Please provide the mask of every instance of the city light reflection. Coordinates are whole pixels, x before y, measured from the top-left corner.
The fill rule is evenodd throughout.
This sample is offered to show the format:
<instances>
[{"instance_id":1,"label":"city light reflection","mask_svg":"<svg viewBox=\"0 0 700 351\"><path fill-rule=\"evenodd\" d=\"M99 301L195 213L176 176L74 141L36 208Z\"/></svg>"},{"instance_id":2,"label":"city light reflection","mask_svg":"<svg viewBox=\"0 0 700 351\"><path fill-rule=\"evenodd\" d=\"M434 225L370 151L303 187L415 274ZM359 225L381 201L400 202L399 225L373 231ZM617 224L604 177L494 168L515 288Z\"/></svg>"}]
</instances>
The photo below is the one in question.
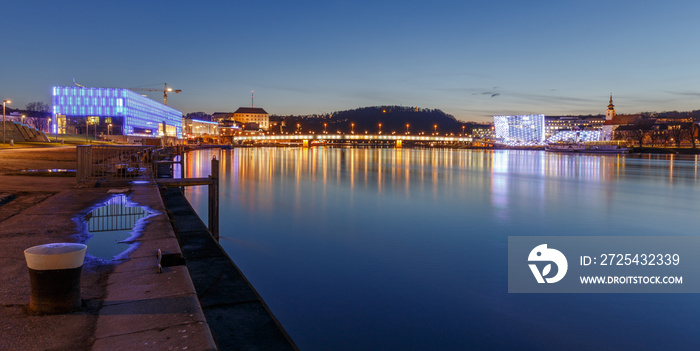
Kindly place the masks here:
<instances>
[{"instance_id":1,"label":"city light reflection","mask_svg":"<svg viewBox=\"0 0 700 351\"><path fill-rule=\"evenodd\" d=\"M364 334L370 334L380 325L411 329L413 318L442 328L471 323L473 311L482 309L484 318L494 318L508 330L518 329L521 319L494 317L494 311L508 311L507 315L538 316L537 324L556 326L561 310L549 311L551 296L524 306L515 295L506 293L506 262L493 257L504 257L508 236L531 235L581 236L592 235L688 235L696 226L693 214L698 212L697 156L651 156L562 154L523 150L481 150L296 147L292 148L240 148L222 152L222 170L220 224L221 243L285 327L304 337L315 333L307 321L327 318L323 333L345 336L348 324ZM188 154L187 163L194 176L208 176L210 160L217 151L203 150ZM611 297L592 296L567 309L567 319L575 319L608 302ZM644 321L652 324L670 308L677 308L673 315L692 320L698 311L654 302L653 317ZM206 187L188 187L186 195L201 217L206 219ZM624 316L611 311L606 317L616 326L633 314L639 319L650 315L647 305L640 309L626 308ZM367 291L374 296L402 296L399 302L384 297L376 304L367 304ZM653 326L673 330L678 326L664 319ZM587 317L586 323L598 321L600 311ZM378 325L366 326L366 319L376 320ZM620 303L609 303L608 308L618 308ZM351 317L360 314L367 317L360 320ZM474 336L489 332L483 328ZM437 332L435 340L445 336ZM461 332L452 336L460 340ZM520 312L511 313L517 305Z\"/></svg>"}]
</instances>

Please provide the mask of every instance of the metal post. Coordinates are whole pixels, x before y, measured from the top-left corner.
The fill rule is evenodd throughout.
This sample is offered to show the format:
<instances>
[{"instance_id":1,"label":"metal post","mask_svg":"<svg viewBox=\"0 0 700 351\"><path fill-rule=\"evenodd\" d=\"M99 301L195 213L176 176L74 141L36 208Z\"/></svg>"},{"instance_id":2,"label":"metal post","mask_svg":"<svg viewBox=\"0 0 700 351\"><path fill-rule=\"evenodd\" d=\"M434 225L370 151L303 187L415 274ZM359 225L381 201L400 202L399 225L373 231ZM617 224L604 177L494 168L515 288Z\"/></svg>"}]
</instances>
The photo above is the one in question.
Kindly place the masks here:
<instances>
[{"instance_id":1,"label":"metal post","mask_svg":"<svg viewBox=\"0 0 700 351\"><path fill-rule=\"evenodd\" d=\"M2 101L3 109L3 143L7 142L6 141L6 125L5 121L6 117L6 104L11 103L11 100L7 100L7 99Z\"/></svg>"},{"instance_id":2,"label":"metal post","mask_svg":"<svg viewBox=\"0 0 700 351\"><path fill-rule=\"evenodd\" d=\"M184 179L186 175L185 164L185 156L184 147L179 147L180 161L181 166L180 168L181 178Z\"/></svg>"},{"instance_id":3,"label":"metal post","mask_svg":"<svg viewBox=\"0 0 700 351\"><path fill-rule=\"evenodd\" d=\"M208 185L209 193L208 197L209 201L208 208L209 216L208 220L209 224L209 229L212 235L217 242L219 241L219 190L218 192L219 184L219 161L213 156L211 163L211 174L209 177L212 182Z\"/></svg>"}]
</instances>

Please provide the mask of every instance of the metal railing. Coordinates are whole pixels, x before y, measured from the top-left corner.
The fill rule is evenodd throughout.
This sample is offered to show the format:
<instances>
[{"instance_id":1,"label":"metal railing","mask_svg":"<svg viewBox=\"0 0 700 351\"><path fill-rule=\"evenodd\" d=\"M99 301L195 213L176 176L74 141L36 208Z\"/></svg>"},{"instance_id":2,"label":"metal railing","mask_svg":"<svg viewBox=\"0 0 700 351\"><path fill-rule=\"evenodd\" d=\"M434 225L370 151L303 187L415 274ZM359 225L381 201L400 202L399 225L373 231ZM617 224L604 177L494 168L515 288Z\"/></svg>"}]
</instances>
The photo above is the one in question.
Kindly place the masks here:
<instances>
[{"instance_id":1,"label":"metal railing","mask_svg":"<svg viewBox=\"0 0 700 351\"><path fill-rule=\"evenodd\" d=\"M104 181L109 182L129 182L138 180L147 181L153 181L155 172L154 161L158 155L159 149L153 146L100 145L79 145L77 149L77 182L80 183Z\"/></svg>"},{"instance_id":2,"label":"metal railing","mask_svg":"<svg viewBox=\"0 0 700 351\"><path fill-rule=\"evenodd\" d=\"M107 201L103 206L96 208L89 213L87 223L89 232L92 233L114 231L131 231L136 225L139 220L149 215L149 211L142 207L129 202L126 195L122 194L118 194Z\"/></svg>"}]
</instances>

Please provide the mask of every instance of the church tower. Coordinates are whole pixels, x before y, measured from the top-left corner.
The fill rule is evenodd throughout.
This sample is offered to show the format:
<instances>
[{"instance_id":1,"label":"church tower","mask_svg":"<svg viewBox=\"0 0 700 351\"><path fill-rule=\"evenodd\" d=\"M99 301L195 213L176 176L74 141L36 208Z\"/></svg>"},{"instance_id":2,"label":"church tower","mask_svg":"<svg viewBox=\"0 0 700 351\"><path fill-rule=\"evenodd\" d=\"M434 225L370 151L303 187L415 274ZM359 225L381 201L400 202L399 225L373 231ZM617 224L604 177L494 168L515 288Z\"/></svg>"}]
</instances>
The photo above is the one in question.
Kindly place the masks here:
<instances>
[{"instance_id":1,"label":"church tower","mask_svg":"<svg viewBox=\"0 0 700 351\"><path fill-rule=\"evenodd\" d=\"M615 107L613 103L612 94L610 94L610 99L607 111L606 112L606 121L610 121L613 120L616 115Z\"/></svg>"}]
</instances>

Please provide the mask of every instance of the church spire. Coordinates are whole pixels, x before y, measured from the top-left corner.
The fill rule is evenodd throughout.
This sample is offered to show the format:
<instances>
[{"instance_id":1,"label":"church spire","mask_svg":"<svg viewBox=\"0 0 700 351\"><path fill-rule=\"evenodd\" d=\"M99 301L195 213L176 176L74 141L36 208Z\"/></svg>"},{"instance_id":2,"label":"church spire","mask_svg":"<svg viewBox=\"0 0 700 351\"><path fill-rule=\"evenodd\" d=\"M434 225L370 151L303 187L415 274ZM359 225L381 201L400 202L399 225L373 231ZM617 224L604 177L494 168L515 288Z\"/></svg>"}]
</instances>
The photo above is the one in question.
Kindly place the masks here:
<instances>
[{"instance_id":1,"label":"church spire","mask_svg":"<svg viewBox=\"0 0 700 351\"><path fill-rule=\"evenodd\" d=\"M610 99L607 111L606 112L606 121L610 121L613 120L616 115L615 107L613 103L612 94L611 92L610 97Z\"/></svg>"}]
</instances>

